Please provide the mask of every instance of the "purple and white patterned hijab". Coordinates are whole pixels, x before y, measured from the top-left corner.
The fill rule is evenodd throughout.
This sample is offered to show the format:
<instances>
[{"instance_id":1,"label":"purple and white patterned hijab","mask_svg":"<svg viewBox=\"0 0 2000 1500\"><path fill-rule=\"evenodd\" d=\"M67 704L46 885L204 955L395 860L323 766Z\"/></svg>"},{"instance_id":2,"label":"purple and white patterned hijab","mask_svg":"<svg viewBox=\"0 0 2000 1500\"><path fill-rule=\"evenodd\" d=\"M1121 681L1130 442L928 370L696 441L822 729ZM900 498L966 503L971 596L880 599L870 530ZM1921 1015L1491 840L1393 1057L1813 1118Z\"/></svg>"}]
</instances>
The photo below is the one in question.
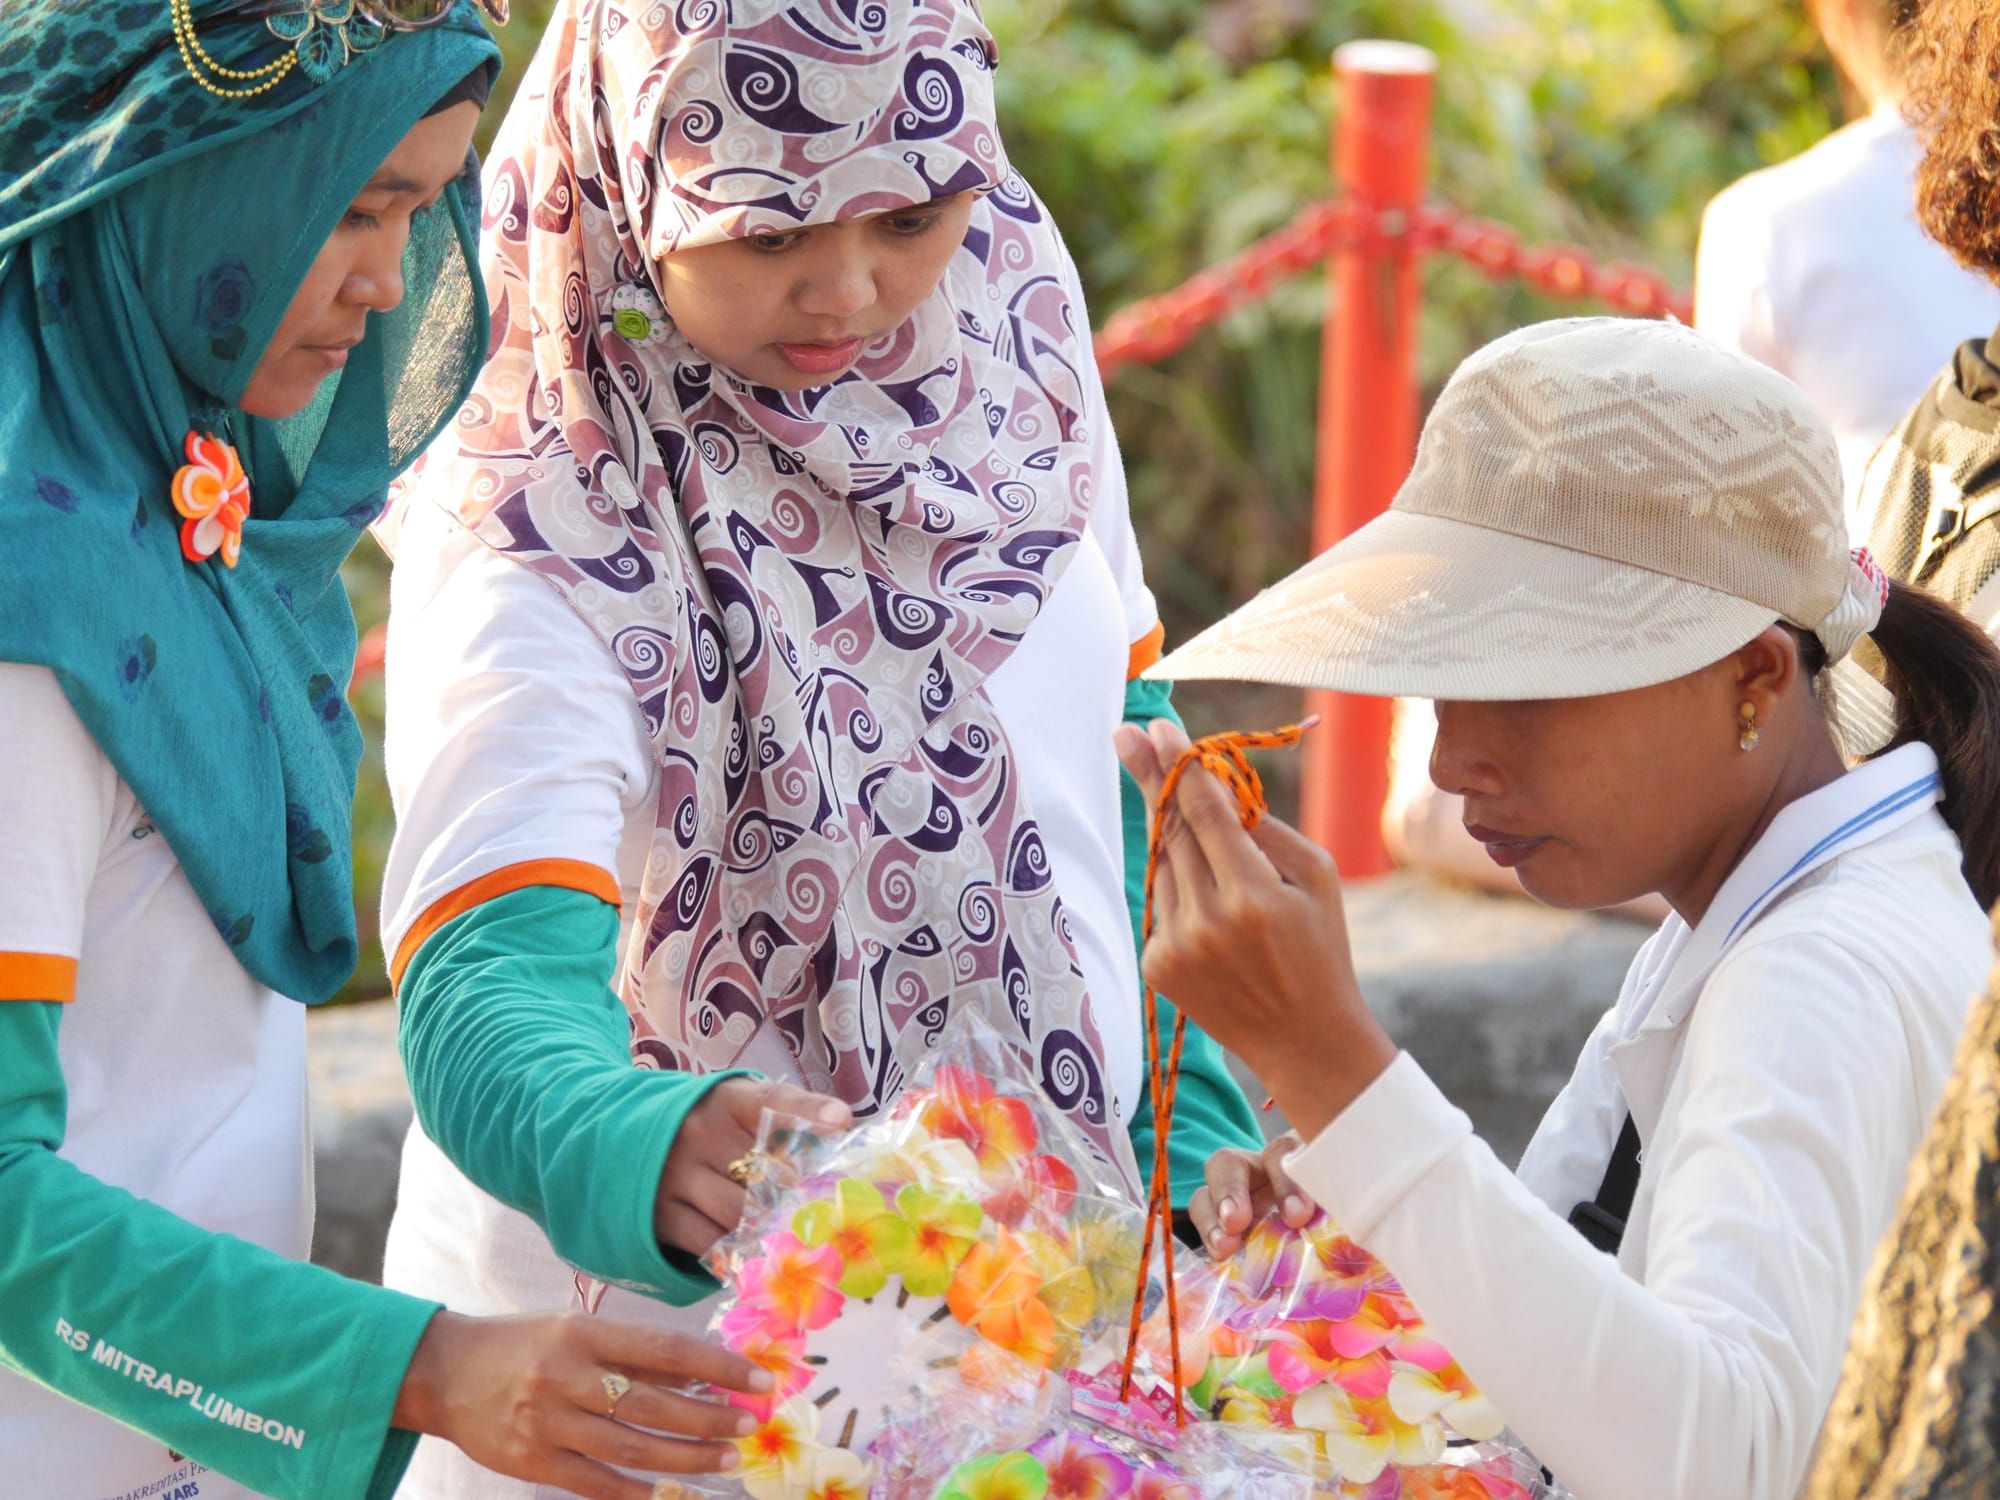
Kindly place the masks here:
<instances>
[{"instance_id":1,"label":"purple and white patterned hijab","mask_svg":"<svg viewBox=\"0 0 2000 1500\"><path fill-rule=\"evenodd\" d=\"M413 482L494 548L545 578L595 631L631 681L662 766L656 833L618 977L641 1065L713 1072L776 1036L808 1082L870 1114L891 1102L952 1014L969 1006L1025 1037L1049 1094L1128 1180L1137 1174L1106 1074L1103 1046L1040 835L984 684L1032 624L1084 532L1093 492L1079 372L1089 353L1055 226L1004 157L993 115L993 44L970 0L567 0L549 26L487 166L482 260L494 319L493 353L465 409ZM707 361L663 321L654 262L690 246L903 208L978 188L965 243L929 301L830 386L791 394L750 386Z\"/></svg>"}]
</instances>

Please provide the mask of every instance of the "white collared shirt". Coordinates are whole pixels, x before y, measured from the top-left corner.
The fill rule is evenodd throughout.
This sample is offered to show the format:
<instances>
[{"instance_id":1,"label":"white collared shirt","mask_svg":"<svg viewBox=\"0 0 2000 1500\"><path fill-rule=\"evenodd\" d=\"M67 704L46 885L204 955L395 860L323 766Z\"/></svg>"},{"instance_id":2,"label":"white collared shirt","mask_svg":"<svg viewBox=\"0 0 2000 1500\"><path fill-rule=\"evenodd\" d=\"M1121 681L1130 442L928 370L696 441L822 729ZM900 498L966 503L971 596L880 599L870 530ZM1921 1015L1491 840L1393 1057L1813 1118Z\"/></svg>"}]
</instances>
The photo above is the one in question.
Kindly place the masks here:
<instances>
[{"instance_id":1,"label":"white collared shirt","mask_svg":"<svg viewBox=\"0 0 2000 1500\"><path fill-rule=\"evenodd\" d=\"M1697 928L1672 917L1636 957L1617 1002L1589 1038L1571 1081L1547 1113L1516 1174L1508 1172L1406 1053L1288 1164L1297 1181L1396 1273L1435 1331L1531 1448L1583 1500L1784 1500L1798 1488L1837 1378L1865 1268L1899 1201L1907 1167L1942 1091L1963 1022L1994 958L1986 920L1960 874L1960 847L1937 811L1937 760L1925 745L1909 745L1786 807L1726 882ZM1572 1206L1595 1195L1628 1108L1643 1140L1641 1179L1618 1258L1594 1250L1566 1220Z\"/></svg>"}]
</instances>

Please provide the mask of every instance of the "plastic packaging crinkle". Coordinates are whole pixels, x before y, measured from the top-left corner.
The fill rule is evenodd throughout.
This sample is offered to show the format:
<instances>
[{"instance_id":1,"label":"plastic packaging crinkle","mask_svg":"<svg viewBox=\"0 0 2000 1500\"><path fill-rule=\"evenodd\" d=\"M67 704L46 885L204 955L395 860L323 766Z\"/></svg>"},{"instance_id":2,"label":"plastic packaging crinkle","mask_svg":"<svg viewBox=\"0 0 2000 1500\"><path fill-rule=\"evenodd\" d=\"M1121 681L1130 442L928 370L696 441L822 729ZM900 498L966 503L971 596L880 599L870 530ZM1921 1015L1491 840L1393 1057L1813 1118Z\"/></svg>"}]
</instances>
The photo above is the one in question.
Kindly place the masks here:
<instances>
[{"instance_id":1,"label":"plastic packaging crinkle","mask_svg":"<svg viewBox=\"0 0 2000 1500\"><path fill-rule=\"evenodd\" d=\"M911 1391L894 1357L930 1327L950 1324L972 1345L1001 1349L1035 1370L1068 1368L1126 1314L1137 1282L1141 1214L1112 1172L1046 1100L1021 1054L975 1017L955 1020L911 1085L884 1115L834 1136L767 1115L744 1220L707 1258L725 1290L712 1335L772 1372L777 1387L765 1397L730 1396L760 1419L759 1430L738 1443L742 1466L711 1491L770 1500L848 1500L868 1493L878 1467L869 1450L888 1412L907 1403Z\"/></svg>"},{"instance_id":2,"label":"plastic packaging crinkle","mask_svg":"<svg viewBox=\"0 0 2000 1500\"><path fill-rule=\"evenodd\" d=\"M1162 1251L1140 1272L1144 1208L1041 1093L1028 1059L980 1019L954 1018L930 1058L887 1112L838 1135L767 1114L742 1222L705 1260L723 1286L711 1336L772 1372L776 1387L764 1396L724 1393L759 1419L730 1474L681 1479L682 1493L773 1500L1313 1500L1313 1496L1469 1500L1540 1500L1508 1455L1459 1449L1442 1461L1447 1426L1470 1438L1497 1430L1498 1419L1432 1340L1387 1273L1322 1224L1302 1235L1262 1225L1243 1255L1217 1267L1179 1249L1184 1400L1166 1375ZM1131 1396L1118 1395L1134 1300L1148 1313Z\"/></svg>"},{"instance_id":3,"label":"plastic packaging crinkle","mask_svg":"<svg viewBox=\"0 0 2000 1500\"><path fill-rule=\"evenodd\" d=\"M1189 1403L1227 1427L1248 1431L1305 1433L1326 1470L1320 1494L1360 1500L1419 1500L1433 1496L1465 1500L1523 1500L1544 1494L1537 1467L1495 1443L1505 1426L1500 1415L1422 1322L1421 1315L1386 1268L1321 1212L1303 1229L1290 1228L1275 1211L1255 1223L1237 1254L1224 1261L1183 1267L1181 1373ZM1158 1369L1168 1369L1166 1323L1157 1308L1142 1329L1142 1343Z\"/></svg>"},{"instance_id":4,"label":"plastic packaging crinkle","mask_svg":"<svg viewBox=\"0 0 2000 1500\"><path fill-rule=\"evenodd\" d=\"M970 1343L962 1330L942 1326L920 1335L902 1356L910 1400L876 1439L877 1495L887 1500L1310 1500L1313 1487L1310 1445L1231 1433L1213 1422L1175 1429L1169 1405L1155 1392L1121 1404L1116 1339L1106 1340L1075 1369L1051 1373L994 1347Z\"/></svg>"}]
</instances>

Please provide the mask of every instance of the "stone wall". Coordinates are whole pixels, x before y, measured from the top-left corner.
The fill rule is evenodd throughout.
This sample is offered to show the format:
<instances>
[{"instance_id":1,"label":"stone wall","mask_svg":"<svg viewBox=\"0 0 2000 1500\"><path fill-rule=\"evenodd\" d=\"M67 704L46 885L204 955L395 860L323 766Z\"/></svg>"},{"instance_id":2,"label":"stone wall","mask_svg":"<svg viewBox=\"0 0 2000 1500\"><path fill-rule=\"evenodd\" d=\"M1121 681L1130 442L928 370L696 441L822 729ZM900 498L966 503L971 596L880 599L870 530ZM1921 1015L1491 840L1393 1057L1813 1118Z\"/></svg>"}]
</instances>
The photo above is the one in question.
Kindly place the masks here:
<instances>
[{"instance_id":1,"label":"stone wall","mask_svg":"<svg viewBox=\"0 0 2000 1500\"><path fill-rule=\"evenodd\" d=\"M402 1143L414 1113L396 1045L394 1002L384 999L312 1013L308 1022L308 1040L317 1214L312 1259L353 1277L379 1281L388 1221L393 1210Z\"/></svg>"}]
</instances>

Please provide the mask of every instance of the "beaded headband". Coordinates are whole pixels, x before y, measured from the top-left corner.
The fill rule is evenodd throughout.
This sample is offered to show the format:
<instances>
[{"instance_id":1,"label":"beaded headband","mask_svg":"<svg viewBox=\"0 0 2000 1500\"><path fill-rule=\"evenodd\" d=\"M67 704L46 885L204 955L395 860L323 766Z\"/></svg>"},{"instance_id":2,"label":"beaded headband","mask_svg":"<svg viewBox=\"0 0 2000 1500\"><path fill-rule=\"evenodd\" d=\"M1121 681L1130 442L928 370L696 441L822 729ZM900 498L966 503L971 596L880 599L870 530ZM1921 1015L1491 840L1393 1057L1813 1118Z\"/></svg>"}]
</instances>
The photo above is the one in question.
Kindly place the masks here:
<instances>
[{"instance_id":1,"label":"beaded headband","mask_svg":"<svg viewBox=\"0 0 2000 1500\"><path fill-rule=\"evenodd\" d=\"M195 21L191 0L170 0L174 40L190 77L205 90L222 98L251 99L278 85L296 66L315 83L324 83L351 59L374 49L393 31L420 30L444 21L457 0L237 0ZM263 19L274 36L293 45L273 61L253 69L235 69L218 62L200 45L200 31L229 21ZM479 7L495 26L506 24L510 0L478 0Z\"/></svg>"}]
</instances>

